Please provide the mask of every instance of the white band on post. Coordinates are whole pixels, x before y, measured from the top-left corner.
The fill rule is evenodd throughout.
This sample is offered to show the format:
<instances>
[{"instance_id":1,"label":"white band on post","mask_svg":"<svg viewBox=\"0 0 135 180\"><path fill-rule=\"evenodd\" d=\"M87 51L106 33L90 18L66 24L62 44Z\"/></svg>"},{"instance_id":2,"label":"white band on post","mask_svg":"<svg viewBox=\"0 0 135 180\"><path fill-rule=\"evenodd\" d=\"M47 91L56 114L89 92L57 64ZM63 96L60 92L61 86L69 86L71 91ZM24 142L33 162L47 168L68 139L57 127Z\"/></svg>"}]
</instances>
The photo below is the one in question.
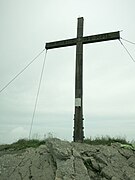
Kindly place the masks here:
<instances>
[{"instance_id":1,"label":"white band on post","mask_svg":"<svg viewBox=\"0 0 135 180\"><path fill-rule=\"evenodd\" d=\"M81 98L75 98L75 106L77 107L81 107Z\"/></svg>"}]
</instances>

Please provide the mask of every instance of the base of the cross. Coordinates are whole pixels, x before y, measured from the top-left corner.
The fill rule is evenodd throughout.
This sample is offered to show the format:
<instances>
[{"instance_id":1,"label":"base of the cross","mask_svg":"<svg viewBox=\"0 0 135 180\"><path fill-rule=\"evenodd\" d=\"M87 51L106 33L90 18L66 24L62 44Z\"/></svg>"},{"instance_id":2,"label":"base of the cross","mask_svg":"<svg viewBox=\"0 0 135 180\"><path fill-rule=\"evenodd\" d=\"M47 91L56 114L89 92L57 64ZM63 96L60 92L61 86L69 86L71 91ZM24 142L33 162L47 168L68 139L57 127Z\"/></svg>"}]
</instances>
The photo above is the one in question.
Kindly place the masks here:
<instances>
[{"instance_id":1,"label":"base of the cross","mask_svg":"<svg viewBox=\"0 0 135 180\"><path fill-rule=\"evenodd\" d=\"M76 142L82 143L84 140L84 132L83 121L84 119L82 115L81 117L77 115L79 114L77 113L75 114L74 115L74 126L73 137L73 141Z\"/></svg>"}]
</instances>

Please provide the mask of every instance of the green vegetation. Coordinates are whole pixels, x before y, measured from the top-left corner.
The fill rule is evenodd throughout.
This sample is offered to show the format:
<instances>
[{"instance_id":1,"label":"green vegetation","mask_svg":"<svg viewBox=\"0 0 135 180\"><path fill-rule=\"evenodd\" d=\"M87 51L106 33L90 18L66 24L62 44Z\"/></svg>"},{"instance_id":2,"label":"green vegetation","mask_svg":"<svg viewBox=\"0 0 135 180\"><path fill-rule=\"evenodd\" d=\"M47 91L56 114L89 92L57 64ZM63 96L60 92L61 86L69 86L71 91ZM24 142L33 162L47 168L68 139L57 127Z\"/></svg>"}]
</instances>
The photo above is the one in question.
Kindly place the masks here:
<instances>
[{"instance_id":1,"label":"green vegetation","mask_svg":"<svg viewBox=\"0 0 135 180\"><path fill-rule=\"evenodd\" d=\"M31 147L36 148L42 144L45 144L46 143L45 140L31 139L32 140L25 139L21 139L16 142L12 144L1 145L0 147L0 151L3 150L21 150Z\"/></svg>"},{"instance_id":2,"label":"green vegetation","mask_svg":"<svg viewBox=\"0 0 135 180\"><path fill-rule=\"evenodd\" d=\"M10 144L0 145L0 151L9 150L9 151L24 150L31 147L36 148L40 146L41 145L46 144L46 139L50 138L54 138L52 136L48 136L48 138L43 139L45 140L40 140L36 138L34 139L21 139L14 143ZM90 136L90 138L86 138L84 141L84 143L94 145L109 145L110 147L111 143L116 143L116 142L127 145L131 145L132 144L133 147L133 143L128 141L124 138L118 137L114 138L114 137L112 138L108 136L103 136L101 137L97 137L94 139L93 140ZM134 144L135 144L135 143L133 140Z\"/></svg>"},{"instance_id":3,"label":"green vegetation","mask_svg":"<svg viewBox=\"0 0 135 180\"><path fill-rule=\"evenodd\" d=\"M97 137L94 139L93 140L90 136L90 138L86 138L84 141L84 143L94 145L109 145L110 147L111 143L115 143L118 142L118 143L131 145L131 143L124 138L119 137L113 138L115 137L112 138L108 136L103 136L101 137Z\"/></svg>"}]
</instances>

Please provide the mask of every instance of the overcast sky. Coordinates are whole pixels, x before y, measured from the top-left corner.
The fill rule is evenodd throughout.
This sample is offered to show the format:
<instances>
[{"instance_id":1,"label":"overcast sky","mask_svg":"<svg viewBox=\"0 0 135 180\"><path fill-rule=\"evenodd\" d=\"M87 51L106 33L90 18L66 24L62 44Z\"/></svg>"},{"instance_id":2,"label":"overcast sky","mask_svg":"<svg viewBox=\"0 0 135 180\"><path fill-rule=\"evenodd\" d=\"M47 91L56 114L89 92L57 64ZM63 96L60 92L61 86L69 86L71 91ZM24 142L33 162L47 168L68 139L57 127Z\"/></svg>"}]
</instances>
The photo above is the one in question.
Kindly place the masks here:
<instances>
[{"instance_id":1,"label":"overcast sky","mask_svg":"<svg viewBox=\"0 0 135 180\"><path fill-rule=\"evenodd\" d=\"M135 15L135 0L39 0L0 0L0 90L7 83L35 57L38 53L44 49L46 42L71 38L75 38L77 31L77 17L84 17L84 36L115 31L121 31L121 37L131 41L135 42L135 25L134 21ZM84 117L85 137L92 137L105 135L126 137L129 140L135 139L135 77L135 64L126 52L118 40L84 45ZM75 55L76 47L67 47L52 50L48 50L43 78L35 117L32 130L32 137L37 135L42 138L49 133L59 138L71 141L73 132L74 102L75 64ZM5 90L0 93L0 143L10 143L20 138L28 138L37 89L43 61L44 52L34 63ZM135 59L135 46L123 41L123 42Z\"/></svg>"}]
</instances>

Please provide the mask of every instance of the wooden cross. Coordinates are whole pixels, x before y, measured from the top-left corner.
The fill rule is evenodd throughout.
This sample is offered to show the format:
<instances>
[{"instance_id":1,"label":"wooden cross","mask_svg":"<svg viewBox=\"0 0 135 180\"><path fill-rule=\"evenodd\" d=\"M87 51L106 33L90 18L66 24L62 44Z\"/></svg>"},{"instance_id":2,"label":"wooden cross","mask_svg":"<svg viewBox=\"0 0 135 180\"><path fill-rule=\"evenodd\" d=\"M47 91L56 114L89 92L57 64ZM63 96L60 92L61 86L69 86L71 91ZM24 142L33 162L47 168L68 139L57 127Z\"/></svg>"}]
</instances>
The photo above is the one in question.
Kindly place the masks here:
<instances>
[{"instance_id":1,"label":"wooden cross","mask_svg":"<svg viewBox=\"0 0 135 180\"><path fill-rule=\"evenodd\" d=\"M83 17L79 17L81 18L78 18L77 31L77 38L70 39L58 41L48 43L47 42L45 47L47 50L50 49L63 47L76 45L76 65L75 84L75 109L74 120L74 124L73 141L76 142L83 142L84 137L83 116L83 44L92 43L98 42L105 41L120 39L120 35L119 31L115 32L101 34L89 36L84 36L83 38L83 21L84 21Z\"/></svg>"}]
</instances>

